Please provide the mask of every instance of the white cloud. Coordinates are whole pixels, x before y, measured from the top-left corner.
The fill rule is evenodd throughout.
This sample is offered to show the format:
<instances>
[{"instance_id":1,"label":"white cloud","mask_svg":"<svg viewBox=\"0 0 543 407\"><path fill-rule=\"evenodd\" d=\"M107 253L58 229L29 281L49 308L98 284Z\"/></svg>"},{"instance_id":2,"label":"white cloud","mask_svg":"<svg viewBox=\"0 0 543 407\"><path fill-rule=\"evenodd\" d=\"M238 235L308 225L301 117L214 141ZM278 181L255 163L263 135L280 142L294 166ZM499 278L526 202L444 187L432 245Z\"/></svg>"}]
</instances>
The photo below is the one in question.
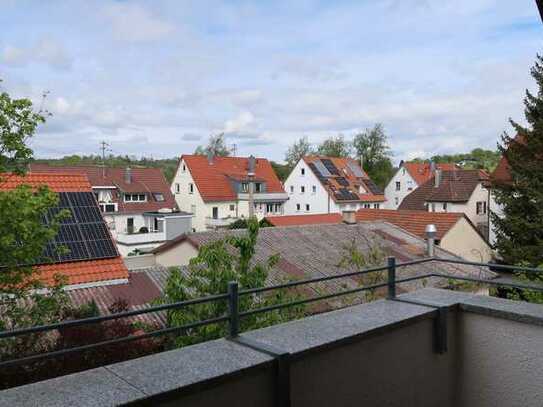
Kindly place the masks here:
<instances>
[{"instance_id":1,"label":"white cloud","mask_svg":"<svg viewBox=\"0 0 543 407\"><path fill-rule=\"evenodd\" d=\"M255 119L252 113L247 111L243 111L237 116L233 119L228 120L225 122L223 131L227 134L232 133L239 133L247 129L248 126L253 123Z\"/></svg>"},{"instance_id":2,"label":"white cloud","mask_svg":"<svg viewBox=\"0 0 543 407\"><path fill-rule=\"evenodd\" d=\"M117 39L132 42L142 42L159 40L173 33L175 28L172 24L152 14L140 5L124 3L118 3L109 5L104 8L104 14L110 21L113 32Z\"/></svg>"},{"instance_id":3,"label":"white cloud","mask_svg":"<svg viewBox=\"0 0 543 407\"><path fill-rule=\"evenodd\" d=\"M72 65L72 58L66 52L64 48L59 42L46 38L40 40L34 45L28 48L17 47L10 45L6 45L0 55L0 60L8 66L21 67L33 63L40 63L45 64L55 69L64 70L70 69Z\"/></svg>"}]
</instances>

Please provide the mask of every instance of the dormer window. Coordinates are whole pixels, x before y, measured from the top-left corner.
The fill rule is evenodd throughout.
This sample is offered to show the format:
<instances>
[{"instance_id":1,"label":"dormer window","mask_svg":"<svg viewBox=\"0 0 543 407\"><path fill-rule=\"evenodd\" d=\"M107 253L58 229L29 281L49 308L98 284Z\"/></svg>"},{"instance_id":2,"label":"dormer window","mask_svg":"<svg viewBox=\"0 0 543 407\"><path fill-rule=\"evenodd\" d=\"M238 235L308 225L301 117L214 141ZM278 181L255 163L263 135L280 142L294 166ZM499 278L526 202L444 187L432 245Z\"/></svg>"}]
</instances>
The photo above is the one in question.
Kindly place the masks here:
<instances>
[{"instance_id":1,"label":"dormer window","mask_svg":"<svg viewBox=\"0 0 543 407\"><path fill-rule=\"evenodd\" d=\"M241 191L245 193L248 192L248 183L244 182L242 183L241 184Z\"/></svg>"},{"instance_id":2,"label":"dormer window","mask_svg":"<svg viewBox=\"0 0 543 407\"><path fill-rule=\"evenodd\" d=\"M159 202L163 202L165 199L164 200L164 195L161 193L153 193L153 198L154 196L155 201Z\"/></svg>"},{"instance_id":3,"label":"dormer window","mask_svg":"<svg viewBox=\"0 0 543 407\"><path fill-rule=\"evenodd\" d=\"M145 194L124 194L124 201L127 202L146 202L147 200L147 198Z\"/></svg>"},{"instance_id":4,"label":"dormer window","mask_svg":"<svg viewBox=\"0 0 543 407\"><path fill-rule=\"evenodd\" d=\"M262 190L262 184L260 183L255 183L255 191L256 193L260 193Z\"/></svg>"}]
</instances>

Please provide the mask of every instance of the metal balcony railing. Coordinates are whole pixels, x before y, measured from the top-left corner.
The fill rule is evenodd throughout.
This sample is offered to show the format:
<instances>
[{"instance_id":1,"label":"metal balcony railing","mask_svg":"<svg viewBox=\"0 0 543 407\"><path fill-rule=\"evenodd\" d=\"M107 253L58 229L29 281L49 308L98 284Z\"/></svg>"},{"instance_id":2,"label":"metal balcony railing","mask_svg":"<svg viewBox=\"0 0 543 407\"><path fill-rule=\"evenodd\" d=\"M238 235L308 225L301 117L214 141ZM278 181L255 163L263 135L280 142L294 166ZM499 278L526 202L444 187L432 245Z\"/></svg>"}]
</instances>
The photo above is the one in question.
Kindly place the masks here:
<instances>
[{"instance_id":1,"label":"metal balcony railing","mask_svg":"<svg viewBox=\"0 0 543 407\"><path fill-rule=\"evenodd\" d=\"M428 273L406 278L397 278L397 271L403 267L432 262L457 264L491 268L493 270L514 271L526 273L543 274L543 269L467 261L452 259L426 258L397 264L395 257L389 257L386 265L342 274L295 281L277 285L240 290L239 284L235 282L229 283L227 293L179 302L156 306L144 309L129 311L102 316L66 321L52 324L12 330L0 331L0 340L19 336L39 333L66 328L98 323L150 313L184 308L193 305L221 301L228 301L228 313L207 320L197 321L181 326L164 328L138 335L133 335L70 348L13 359L0 362L0 368L37 361L42 359L57 357L76 352L80 352L104 346L145 339L173 333L185 334L190 329L218 323L228 322L229 337L236 338L239 334L239 324L241 319L248 316L329 299L384 287L387 287L387 299L395 299L397 284L433 277L454 280L473 282L489 285L543 291L543 286L456 276L443 273ZM321 282L357 276L380 271L387 271L387 281L382 283L367 285L342 291L244 311L240 312L239 305L239 298L243 296L259 294L279 289L291 288Z\"/></svg>"}]
</instances>

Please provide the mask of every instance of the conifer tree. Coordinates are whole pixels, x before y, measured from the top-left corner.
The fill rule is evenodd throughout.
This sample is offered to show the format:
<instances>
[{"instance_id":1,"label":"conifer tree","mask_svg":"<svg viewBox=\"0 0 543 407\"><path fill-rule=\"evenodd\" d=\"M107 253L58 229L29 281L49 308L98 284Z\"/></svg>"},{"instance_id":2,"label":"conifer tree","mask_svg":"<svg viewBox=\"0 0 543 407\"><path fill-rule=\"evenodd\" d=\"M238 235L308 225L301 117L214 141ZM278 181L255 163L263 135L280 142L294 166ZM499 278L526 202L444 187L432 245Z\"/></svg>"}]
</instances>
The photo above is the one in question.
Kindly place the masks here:
<instances>
[{"instance_id":1,"label":"conifer tree","mask_svg":"<svg viewBox=\"0 0 543 407\"><path fill-rule=\"evenodd\" d=\"M509 164L510 180L495 180L493 191L496 201L503 209L503 216L491 215L496 228L497 246L499 253L508 264L526 264L537 266L543 263L543 57L538 55L535 64L531 70L531 74L536 81L538 88L537 94L533 94L527 90L524 101L525 107L526 127L510 119L516 134L510 136L505 133L502 137L502 143L498 148Z\"/></svg>"}]
</instances>

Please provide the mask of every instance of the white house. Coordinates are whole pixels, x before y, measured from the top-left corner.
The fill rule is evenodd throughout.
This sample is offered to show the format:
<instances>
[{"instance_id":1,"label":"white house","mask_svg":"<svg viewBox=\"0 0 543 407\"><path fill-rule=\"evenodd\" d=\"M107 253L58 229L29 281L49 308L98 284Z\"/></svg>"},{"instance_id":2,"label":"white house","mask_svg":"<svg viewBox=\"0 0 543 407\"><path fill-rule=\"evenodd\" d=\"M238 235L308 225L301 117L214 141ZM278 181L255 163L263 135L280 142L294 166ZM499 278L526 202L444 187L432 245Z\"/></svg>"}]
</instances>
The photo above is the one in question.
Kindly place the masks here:
<instances>
[{"instance_id":1,"label":"white house","mask_svg":"<svg viewBox=\"0 0 543 407\"><path fill-rule=\"evenodd\" d=\"M104 218L116 243L120 254L124 256L141 251L148 251L163 243L191 230L192 226L192 214L179 211L169 186L160 169L156 168L112 168L92 166L52 166L45 164L32 164L30 170L34 172L83 174L87 176L91 184Z\"/></svg>"},{"instance_id":2,"label":"white house","mask_svg":"<svg viewBox=\"0 0 543 407\"><path fill-rule=\"evenodd\" d=\"M435 171L434 176L404 198L398 209L424 210L431 212L455 212L464 213L467 217L488 240L489 234L489 209L493 204L493 199L490 193L488 174L482 170L464 170L458 169L451 171L443 171L439 169Z\"/></svg>"},{"instance_id":3,"label":"white house","mask_svg":"<svg viewBox=\"0 0 543 407\"><path fill-rule=\"evenodd\" d=\"M410 193L432 177L436 169L440 169L444 171L455 170L455 164L437 164L425 162L426 163L405 162L401 161L398 169L385 188L385 196L386 200L385 209L398 209L404 198Z\"/></svg>"},{"instance_id":4,"label":"white house","mask_svg":"<svg viewBox=\"0 0 543 407\"><path fill-rule=\"evenodd\" d=\"M199 155L183 155L179 161L176 173L171 185L171 190L180 209L194 214L192 231L201 231L224 227L237 220L247 218L249 214L249 199L250 185L252 181L253 188L254 214L260 219L267 215L283 213L284 204L288 197L268 160L261 158L254 158L254 174L249 173L249 162L251 158L245 157L215 157Z\"/></svg>"},{"instance_id":5,"label":"white house","mask_svg":"<svg viewBox=\"0 0 543 407\"><path fill-rule=\"evenodd\" d=\"M360 167L356 161L350 158L342 158L319 156L306 156L299 160L285 182L285 189L290 199L285 204L285 215L319 214L326 213L340 213L344 210L357 210L363 208L381 208L385 200L383 193Z\"/></svg>"}]
</instances>

